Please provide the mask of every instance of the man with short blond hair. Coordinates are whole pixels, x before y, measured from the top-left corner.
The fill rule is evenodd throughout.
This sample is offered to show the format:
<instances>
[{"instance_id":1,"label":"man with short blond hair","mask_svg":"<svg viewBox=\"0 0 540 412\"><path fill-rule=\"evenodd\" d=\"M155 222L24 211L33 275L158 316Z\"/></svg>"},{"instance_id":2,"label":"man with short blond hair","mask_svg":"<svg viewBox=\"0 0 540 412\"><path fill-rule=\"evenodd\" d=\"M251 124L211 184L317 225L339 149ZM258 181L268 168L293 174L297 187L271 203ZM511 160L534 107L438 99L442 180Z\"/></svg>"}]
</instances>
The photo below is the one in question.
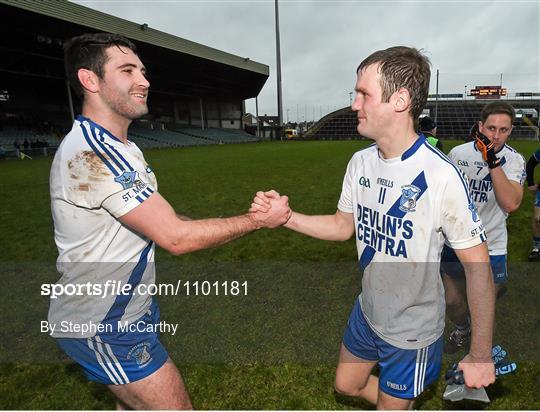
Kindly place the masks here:
<instances>
[{"instance_id":1,"label":"man with short blond hair","mask_svg":"<svg viewBox=\"0 0 540 412\"><path fill-rule=\"evenodd\" d=\"M474 285L470 290L471 309L473 320L473 342L470 353L458 364L463 371L466 384L472 387L488 386L495 380L491 351L494 306L493 289L484 232L469 195L466 182L460 171L441 153L415 132L415 123L427 100L430 77L429 60L415 48L393 47L375 52L363 61L357 69L356 96L351 106L358 119L357 133L374 140L375 144L355 153L347 166L336 213L332 215L309 216L294 212L285 227L319 239L344 241L355 235L360 268L363 272L362 291L355 303L345 330L336 373L335 388L339 393L363 398L377 405L377 409L409 409L416 397L438 378L441 366L442 338L444 327L444 292L439 271L440 251L446 239L454 246L459 257L467 267L467 278ZM268 193L254 199L251 211L271 211L270 201L276 194ZM380 369L379 378L370 373L377 363Z\"/></svg>"}]
</instances>

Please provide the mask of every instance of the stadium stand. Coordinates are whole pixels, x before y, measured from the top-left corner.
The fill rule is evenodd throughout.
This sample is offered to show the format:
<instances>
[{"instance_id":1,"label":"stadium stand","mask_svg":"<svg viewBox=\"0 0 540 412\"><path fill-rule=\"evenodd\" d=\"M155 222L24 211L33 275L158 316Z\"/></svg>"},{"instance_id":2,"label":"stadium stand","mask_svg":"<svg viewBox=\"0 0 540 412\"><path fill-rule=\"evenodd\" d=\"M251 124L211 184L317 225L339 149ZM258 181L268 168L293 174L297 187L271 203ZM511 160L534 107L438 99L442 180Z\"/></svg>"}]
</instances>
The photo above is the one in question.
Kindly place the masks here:
<instances>
[{"instance_id":1,"label":"stadium stand","mask_svg":"<svg viewBox=\"0 0 540 412\"><path fill-rule=\"evenodd\" d=\"M179 147L213 144L215 142L181 133L175 131L150 129L137 124L133 124L128 131L129 140L133 141L141 148L156 148Z\"/></svg>"},{"instance_id":2,"label":"stadium stand","mask_svg":"<svg viewBox=\"0 0 540 412\"><path fill-rule=\"evenodd\" d=\"M459 101L439 102L437 110L437 121L438 127L437 134L445 138L461 138L467 136L472 125L480 118L480 114L484 105L493 101L493 100L481 102L475 101ZM538 134L538 128L534 125L528 124L517 118L512 133L512 138L535 138ZM540 101L533 101L525 103L522 101L516 102L508 101L517 110L520 108L527 108L540 105ZM430 112L430 116L433 118L435 111L435 103L431 100L426 107Z\"/></svg>"},{"instance_id":3,"label":"stadium stand","mask_svg":"<svg viewBox=\"0 0 540 412\"><path fill-rule=\"evenodd\" d=\"M193 128L173 126L168 126L177 130L168 130L164 128L152 129L134 122L128 132L128 139L136 144L140 149L161 148L166 148L220 144L256 142L259 140L243 131L231 129L208 128L204 130ZM34 130L30 129L6 129L0 131L0 145L8 156L15 155L15 149L14 143L17 142L22 150L25 139L33 146L34 142L38 141L42 144L46 142L48 151L50 153L54 152L62 140L56 136L48 134L38 133ZM42 146L30 148L24 151L30 154L39 154L43 153Z\"/></svg>"},{"instance_id":4,"label":"stadium stand","mask_svg":"<svg viewBox=\"0 0 540 412\"><path fill-rule=\"evenodd\" d=\"M303 134L302 139L312 140L344 140L357 139L358 135L356 128L358 123L356 113L353 112L349 106L331 113L323 117L310 128L307 132Z\"/></svg>"},{"instance_id":5,"label":"stadium stand","mask_svg":"<svg viewBox=\"0 0 540 412\"><path fill-rule=\"evenodd\" d=\"M215 144L239 143L258 142L257 138L241 130L231 129L211 128L203 129L170 124L166 126L161 124L153 124L154 129L135 123L129 128L129 139L142 148L155 148L178 147L193 146Z\"/></svg>"},{"instance_id":6,"label":"stadium stand","mask_svg":"<svg viewBox=\"0 0 540 412\"><path fill-rule=\"evenodd\" d=\"M160 31L153 28L106 14L66 0L58 0L53 3L22 0L0 0L0 14L3 18L0 34L3 40L3 57L0 61L2 84L0 91L0 143L8 158L16 153L14 141L46 140L52 149L61 142L57 137L63 136L70 130L73 117L80 113L80 101L67 85L63 63L63 43L73 36L96 31L122 33L135 43L148 71L148 78L152 86L148 101L150 113L129 129L128 138L142 148L163 148L226 143L242 143L259 141L243 130L244 100L258 96L269 76L269 66L244 57L235 55ZM34 125L62 125L51 131Z\"/></svg>"},{"instance_id":7,"label":"stadium stand","mask_svg":"<svg viewBox=\"0 0 540 412\"><path fill-rule=\"evenodd\" d=\"M57 137L49 135L43 134L39 134L34 131L30 130L10 130L9 129L0 131L0 144L4 146L12 146L14 141L17 141L21 143L25 140L31 143L37 140L42 142L46 142L50 146L57 146L61 142Z\"/></svg>"},{"instance_id":8,"label":"stadium stand","mask_svg":"<svg viewBox=\"0 0 540 412\"><path fill-rule=\"evenodd\" d=\"M0 146L4 152L4 156L11 156L16 154L15 142L19 145L20 150L24 150L25 153L31 156L34 155L40 155L54 152L60 143L60 138L50 134L38 133L34 130L30 129L12 129L8 128L0 131ZM24 142L28 141L28 148L24 148Z\"/></svg>"},{"instance_id":9,"label":"stadium stand","mask_svg":"<svg viewBox=\"0 0 540 412\"><path fill-rule=\"evenodd\" d=\"M437 135L443 138L463 139L467 136L472 125L479 119L483 106L494 100L480 101L439 101L437 107L437 122L438 126ZM301 137L307 140L346 140L358 138L356 113L352 111L350 107L345 107L323 117ZM511 138L538 139L538 118L534 119L524 116L516 120ZM517 110L535 108L537 115L540 111L540 100L506 100ZM435 118L435 101L428 101L426 108L430 117Z\"/></svg>"},{"instance_id":10,"label":"stadium stand","mask_svg":"<svg viewBox=\"0 0 540 412\"><path fill-rule=\"evenodd\" d=\"M205 141L208 143L218 143L222 144L229 143L246 143L259 141L257 138L241 130L233 129L208 128L203 130L199 128L192 128L173 125L168 127L177 132L175 133Z\"/></svg>"}]
</instances>

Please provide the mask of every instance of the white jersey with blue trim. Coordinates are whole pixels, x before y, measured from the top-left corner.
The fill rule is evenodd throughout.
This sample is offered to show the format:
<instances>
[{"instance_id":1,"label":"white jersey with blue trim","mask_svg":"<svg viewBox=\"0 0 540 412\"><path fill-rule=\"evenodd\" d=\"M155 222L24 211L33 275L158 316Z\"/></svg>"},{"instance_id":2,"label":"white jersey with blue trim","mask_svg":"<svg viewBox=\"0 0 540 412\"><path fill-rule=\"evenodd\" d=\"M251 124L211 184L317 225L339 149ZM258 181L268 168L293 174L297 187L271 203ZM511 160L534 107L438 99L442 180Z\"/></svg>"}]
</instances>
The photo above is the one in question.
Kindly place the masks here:
<instances>
[{"instance_id":1,"label":"white jersey with blue trim","mask_svg":"<svg viewBox=\"0 0 540 412\"><path fill-rule=\"evenodd\" d=\"M57 283L64 286L64 293L51 298L49 313L49 323L57 326L52 336L85 338L95 336L98 325L110 325L116 329L117 322L131 322L141 317L151 305L151 296L140 292L139 284L151 285L155 282L154 243L123 225L118 219L146 200L158 188L155 176L137 146L131 142L124 144L105 129L89 119L79 116L75 121L72 129L60 144L53 161L50 174L50 191L55 241L59 252L57 267L61 277ZM80 333L87 326L89 331Z\"/></svg>"},{"instance_id":2,"label":"white jersey with blue trim","mask_svg":"<svg viewBox=\"0 0 540 412\"><path fill-rule=\"evenodd\" d=\"M454 147L447 156L468 176L471 197L475 203L485 227L487 238L488 247L490 255L505 255L507 251L507 238L506 219L508 215L505 211L501 209L496 199L488 166L473 141ZM505 145L496 154L500 161L502 169L508 179L523 185L526 177L525 168L525 160L522 155L509 146Z\"/></svg>"},{"instance_id":3,"label":"white jersey with blue trim","mask_svg":"<svg viewBox=\"0 0 540 412\"><path fill-rule=\"evenodd\" d=\"M421 135L416 141L402 156L391 159L382 158L375 144L356 153L349 162L343 183L338 209L344 212L353 214L358 255L363 275L360 301L365 318L377 335L394 346L406 349L419 349L432 343L442 335L444 327L445 306L443 286L439 272L440 255L445 240L455 248L460 249L476 246L486 240L482 224L473 203L470 198L466 179L459 169L441 152L427 143L425 136Z\"/></svg>"}]
</instances>

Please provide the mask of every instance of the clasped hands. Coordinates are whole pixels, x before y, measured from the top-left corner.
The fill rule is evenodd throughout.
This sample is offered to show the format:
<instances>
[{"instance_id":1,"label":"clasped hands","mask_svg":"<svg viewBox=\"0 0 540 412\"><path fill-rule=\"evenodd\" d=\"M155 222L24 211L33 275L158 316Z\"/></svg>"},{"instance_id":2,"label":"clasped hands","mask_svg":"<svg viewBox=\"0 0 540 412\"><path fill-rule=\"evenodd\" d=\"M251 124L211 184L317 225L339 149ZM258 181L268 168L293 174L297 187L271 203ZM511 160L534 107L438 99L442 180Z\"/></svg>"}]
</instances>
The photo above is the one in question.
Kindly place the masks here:
<instances>
[{"instance_id":1,"label":"clasped hands","mask_svg":"<svg viewBox=\"0 0 540 412\"><path fill-rule=\"evenodd\" d=\"M257 192L250 207L249 212L250 217L256 221L258 227L273 228L286 224L292 215L292 211L289 206L287 196L282 196L274 190L271 190L266 192L260 191Z\"/></svg>"}]
</instances>

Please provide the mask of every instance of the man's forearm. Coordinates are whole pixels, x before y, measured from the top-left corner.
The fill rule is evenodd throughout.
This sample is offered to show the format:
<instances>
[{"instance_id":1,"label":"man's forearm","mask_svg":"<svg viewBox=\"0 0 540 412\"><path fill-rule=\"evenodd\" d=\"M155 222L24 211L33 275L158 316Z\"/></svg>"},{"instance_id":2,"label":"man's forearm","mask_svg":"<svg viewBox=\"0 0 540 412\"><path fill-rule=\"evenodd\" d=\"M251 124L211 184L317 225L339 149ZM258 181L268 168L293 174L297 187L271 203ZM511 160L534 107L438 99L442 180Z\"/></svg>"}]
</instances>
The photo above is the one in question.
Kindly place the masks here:
<instances>
[{"instance_id":1,"label":"man's forearm","mask_svg":"<svg viewBox=\"0 0 540 412\"><path fill-rule=\"evenodd\" d=\"M319 239L333 241L341 241L349 239L352 233L350 225L347 221L343 221L338 215L317 215L313 216L301 214L294 211L291 217L285 226L286 227L297 232Z\"/></svg>"},{"instance_id":2,"label":"man's forearm","mask_svg":"<svg viewBox=\"0 0 540 412\"><path fill-rule=\"evenodd\" d=\"M159 193L155 192L144 202L119 218L122 223L142 235L152 240L158 245L173 254L177 255L220 245L244 235L256 229L263 227L274 228L284 224L289 218L291 213L286 195L274 201L271 209L268 213L256 212L229 218L193 220L185 220L184 216L177 216L173 208Z\"/></svg>"},{"instance_id":3,"label":"man's forearm","mask_svg":"<svg viewBox=\"0 0 540 412\"><path fill-rule=\"evenodd\" d=\"M495 305L494 283L489 263L478 263L474 262L465 264L467 283L467 296L471 316L472 332L470 354L477 359L489 359L491 355L492 340Z\"/></svg>"},{"instance_id":4,"label":"man's forearm","mask_svg":"<svg viewBox=\"0 0 540 412\"><path fill-rule=\"evenodd\" d=\"M490 170L491 179L492 179L493 188L497 202L504 211L508 213L512 212L518 209L521 203L522 197L522 190L520 190L516 187L515 182L509 180L501 167L498 167Z\"/></svg>"},{"instance_id":5,"label":"man's forearm","mask_svg":"<svg viewBox=\"0 0 540 412\"><path fill-rule=\"evenodd\" d=\"M173 242L173 249L175 254L182 254L213 247L221 245L238 238L261 227L261 226L250 214L228 218L193 220L187 220L181 219L182 223L175 237L178 241Z\"/></svg>"}]
</instances>

